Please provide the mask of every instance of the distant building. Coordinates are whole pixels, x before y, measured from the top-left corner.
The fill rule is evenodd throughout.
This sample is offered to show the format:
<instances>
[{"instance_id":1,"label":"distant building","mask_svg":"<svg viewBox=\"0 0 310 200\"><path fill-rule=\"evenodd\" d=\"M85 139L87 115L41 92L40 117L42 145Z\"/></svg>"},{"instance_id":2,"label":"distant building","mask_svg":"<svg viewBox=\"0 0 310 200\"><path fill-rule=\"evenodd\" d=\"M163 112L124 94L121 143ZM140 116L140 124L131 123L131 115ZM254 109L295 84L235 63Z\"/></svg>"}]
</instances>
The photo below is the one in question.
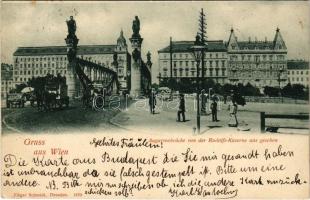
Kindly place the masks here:
<instances>
[{"instance_id":1,"label":"distant building","mask_svg":"<svg viewBox=\"0 0 310 200\"><path fill-rule=\"evenodd\" d=\"M309 61L299 60L289 60L287 61L288 77L288 81L292 84L301 84L305 86L305 87L309 87Z\"/></svg>"},{"instance_id":2,"label":"distant building","mask_svg":"<svg viewBox=\"0 0 310 200\"><path fill-rule=\"evenodd\" d=\"M234 33L234 31L232 28L230 35L227 45L228 61L228 80L232 83L240 83L245 84L249 83L260 88L267 86L279 87L279 82L282 87L287 84L287 48L284 41L282 37L279 29L277 28L275 36L273 41L267 41L267 39L264 41L257 41L256 38L253 42L249 37L249 41L238 41L238 40Z\"/></svg>"},{"instance_id":3,"label":"distant building","mask_svg":"<svg viewBox=\"0 0 310 200\"><path fill-rule=\"evenodd\" d=\"M7 93L14 88L13 83L13 65L5 64L6 63L1 63L1 98L5 98Z\"/></svg>"},{"instance_id":4,"label":"distant building","mask_svg":"<svg viewBox=\"0 0 310 200\"><path fill-rule=\"evenodd\" d=\"M67 67L68 63L67 58L67 46L44 46L42 47L19 47L13 54L14 63L13 72L13 82L14 86L17 84L25 83L33 77L44 76L49 73L55 75L59 73L64 76L66 76L68 72ZM118 64L117 69L118 77L121 84L121 90L126 90L129 80L128 76L131 75L128 72L130 68L131 56L128 52L126 41L123 35L123 31L122 30L116 44L110 45L79 45L78 47L77 56L79 57L93 62L116 71L115 67L113 64L113 57L114 53L117 53L117 60ZM94 81L95 76L91 76L91 80Z\"/></svg>"},{"instance_id":5,"label":"distant building","mask_svg":"<svg viewBox=\"0 0 310 200\"><path fill-rule=\"evenodd\" d=\"M204 77L207 79L212 79L217 83L224 84L227 79L227 50L223 41L221 40L216 40L214 41L207 41L207 49L205 53L204 67L205 71ZM176 80L180 80L180 78L185 78L194 79L196 76L196 62L189 48L194 45L194 41L173 41L172 44L172 78L175 78ZM168 46L158 51L159 61L159 74L160 82L166 79L170 79L170 44ZM201 75L201 65L200 63L200 77Z\"/></svg>"}]
</instances>

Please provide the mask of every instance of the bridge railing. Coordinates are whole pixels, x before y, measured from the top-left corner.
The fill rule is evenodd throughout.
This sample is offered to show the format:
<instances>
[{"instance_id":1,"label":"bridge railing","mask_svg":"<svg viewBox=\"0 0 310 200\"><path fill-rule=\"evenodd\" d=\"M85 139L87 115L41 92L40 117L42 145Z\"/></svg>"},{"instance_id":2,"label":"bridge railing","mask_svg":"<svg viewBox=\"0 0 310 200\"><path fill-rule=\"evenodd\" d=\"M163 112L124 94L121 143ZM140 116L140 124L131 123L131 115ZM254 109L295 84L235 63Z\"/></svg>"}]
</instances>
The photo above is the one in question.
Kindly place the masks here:
<instances>
[{"instance_id":1,"label":"bridge railing","mask_svg":"<svg viewBox=\"0 0 310 200\"><path fill-rule=\"evenodd\" d=\"M266 131L266 118L270 118L285 119L296 119L305 120L309 120L309 115L300 115L286 114L288 115L280 114L267 114L264 112L260 112L260 127L261 133L267 132ZM286 127L281 126L277 128L293 128L291 127Z\"/></svg>"}]
</instances>

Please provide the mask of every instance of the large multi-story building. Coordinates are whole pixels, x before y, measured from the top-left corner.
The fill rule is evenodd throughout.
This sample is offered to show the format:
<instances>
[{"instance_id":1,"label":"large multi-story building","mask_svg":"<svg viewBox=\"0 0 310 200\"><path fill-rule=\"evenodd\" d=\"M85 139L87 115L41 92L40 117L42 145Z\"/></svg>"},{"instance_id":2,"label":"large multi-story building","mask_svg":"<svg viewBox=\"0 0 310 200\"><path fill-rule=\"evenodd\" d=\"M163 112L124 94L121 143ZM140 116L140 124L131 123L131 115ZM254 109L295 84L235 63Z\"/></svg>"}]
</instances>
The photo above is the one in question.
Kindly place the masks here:
<instances>
[{"instance_id":1,"label":"large multi-story building","mask_svg":"<svg viewBox=\"0 0 310 200\"><path fill-rule=\"evenodd\" d=\"M5 64L6 63L1 63L1 97L4 98L5 98L7 93L11 90L13 89L13 65Z\"/></svg>"},{"instance_id":2,"label":"large multi-story building","mask_svg":"<svg viewBox=\"0 0 310 200\"><path fill-rule=\"evenodd\" d=\"M207 79L211 79L218 83L223 84L227 79L227 50L223 41L221 40L217 40L213 41L207 41L207 49L205 53L204 68L204 75ZM196 62L194 58L190 49L194 45L194 41L173 41L172 44L172 77L178 80L181 78L187 78L192 79L196 77ZM170 78L171 74L170 65L170 45L158 51L159 61L159 73L160 81ZM200 70L200 77L201 75L201 68Z\"/></svg>"},{"instance_id":3,"label":"large multi-story building","mask_svg":"<svg viewBox=\"0 0 310 200\"><path fill-rule=\"evenodd\" d=\"M67 46L45 46L43 47L19 47L13 55L14 62L13 73L13 82L14 86L17 84L25 83L33 77L44 76L49 73L55 75L60 74L65 77L68 73ZM87 60L116 71L116 67L113 63L113 55L117 52L117 70L119 81L121 85L121 90L126 90L129 80L127 71L129 71L131 63L131 56L128 52L127 44L122 30L116 44L110 45L78 45L77 57ZM93 80L94 80L94 77L89 77Z\"/></svg>"},{"instance_id":4,"label":"large multi-story building","mask_svg":"<svg viewBox=\"0 0 310 200\"><path fill-rule=\"evenodd\" d=\"M247 41L238 41L232 28L229 39L225 44L222 40L214 41L207 41L207 48L205 54L205 72L204 77L207 79L211 79L220 84L228 83L235 84L241 83L245 85L249 83L254 86L261 88L268 85L268 86L279 87L279 83L281 87L287 84L287 48L279 30L277 30L273 41L259 41L250 39ZM192 78L196 77L196 63L189 48L194 45L194 41L177 41L172 43L172 78ZM159 74L160 82L170 78L170 45L158 51L159 57Z\"/></svg>"},{"instance_id":5,"label":"large multi-story building","mask_svg":"<svg viewBox=\"0 0 310 200\"><path fill-rule=\"evenodd\" d=\"M309 87L309 61L299 60L288 60L287 63L288 77L288 81L292 84L300 84L306 86L304 87Z\"/></svg>"},{"instance_id":6,"label":"large multi-story building","mask_svg":"<svg viewBox=\"0 0 310 200\"><path fill-rule=\"evenodd\" d=\"M283 86L287 84L287 48L283 39L280 32L278 27L273 41L267 41L267 39L264 41L257 41L256 38L253 42L250 38L248 41L239 41L235 35L232 28L229 39L227 43L228 63L228 80L232 83L240 83L245 84L249 83L260 88L265 86L269 86L278 87L279 85Z\"/></svg>"}]
</instances>

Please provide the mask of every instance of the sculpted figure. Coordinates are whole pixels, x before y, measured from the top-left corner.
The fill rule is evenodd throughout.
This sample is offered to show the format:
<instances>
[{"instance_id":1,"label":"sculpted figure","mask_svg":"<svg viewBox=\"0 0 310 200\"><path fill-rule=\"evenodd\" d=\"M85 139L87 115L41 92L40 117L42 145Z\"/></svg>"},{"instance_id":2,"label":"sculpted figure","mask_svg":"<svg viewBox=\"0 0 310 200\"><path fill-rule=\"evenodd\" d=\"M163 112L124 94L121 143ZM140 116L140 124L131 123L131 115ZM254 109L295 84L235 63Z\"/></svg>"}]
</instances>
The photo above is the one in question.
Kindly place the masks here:
<instances>
[{"instance_id":1,"label":"sculpted figure","mask_svg":"<svg viewBox=\"0 0 310 200\"><path fill-rule=\"evenodd\" d=\"M65 21L67 22L68 31L68 35L72 36L75 35L76 29L76 23L74 19L73 20L73 16L70 16L70 20Z\"/></svg>"},{"instance_id":2,"label":"sculpted figure","mask_svg":"<svg viewBox=\"0 0 310 200\"><path fill-rule=\"evenodd\" d=\"M133 21L132 28L133 32L133 36L141 36L139 35L140 27L140 21L138 17L139 16L135 16L135 19Z\"/></svg>"}]
</instances>

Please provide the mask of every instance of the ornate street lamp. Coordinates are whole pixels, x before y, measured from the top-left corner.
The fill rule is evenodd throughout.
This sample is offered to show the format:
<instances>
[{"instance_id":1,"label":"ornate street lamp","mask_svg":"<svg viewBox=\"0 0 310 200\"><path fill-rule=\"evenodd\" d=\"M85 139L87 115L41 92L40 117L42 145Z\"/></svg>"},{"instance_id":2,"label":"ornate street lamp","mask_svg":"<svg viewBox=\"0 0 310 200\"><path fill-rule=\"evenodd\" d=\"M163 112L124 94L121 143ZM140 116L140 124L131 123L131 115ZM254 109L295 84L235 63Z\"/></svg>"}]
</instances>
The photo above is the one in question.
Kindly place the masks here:
<instances>
[{"instance_id":1,"label":"ornate street lamp","mask_svg":"<svg viewBox=\"0 0 310 200\"><path fill-rule=\"evenodd\" d=\"M6 90L5 88L6 91L6 95L5 93L6 97L6 105L8 101L8 81L10 78L10 67L8 66L6 66L5 71L5 77L6 83L5 81L6 87L5 86Z\"/></svg>"},{"instance_id":2,"label":"ornate street lamp","mask_svg":"<svg viewBox=\"0 0 310 200\"><path fill-rule=\"evenodd\" d=\"M196 81L197 99L197 133L200 134L200 104L199 100L200 90L200 84L199 79L200 81L199 67L202 56L206 47L201 41L199 34L196 35L196 40L194 43L194 45L189 49L191 50L193 55L196 62Z\"/></svg>"},{"instance_id":3,"label":"ornate street lamp","mask_svg":"<svg viewBox=\"0 0 310 200\"><path fill-rule=\"evenodd\" d=\"M281 90L281 80L282 82L281 78L281 74L285 71L282 69L280 69L278 74L278 78L279 90L279 96L281 99L282 104L283 102L283 98Z\"/></svg>"}]
</instances>

